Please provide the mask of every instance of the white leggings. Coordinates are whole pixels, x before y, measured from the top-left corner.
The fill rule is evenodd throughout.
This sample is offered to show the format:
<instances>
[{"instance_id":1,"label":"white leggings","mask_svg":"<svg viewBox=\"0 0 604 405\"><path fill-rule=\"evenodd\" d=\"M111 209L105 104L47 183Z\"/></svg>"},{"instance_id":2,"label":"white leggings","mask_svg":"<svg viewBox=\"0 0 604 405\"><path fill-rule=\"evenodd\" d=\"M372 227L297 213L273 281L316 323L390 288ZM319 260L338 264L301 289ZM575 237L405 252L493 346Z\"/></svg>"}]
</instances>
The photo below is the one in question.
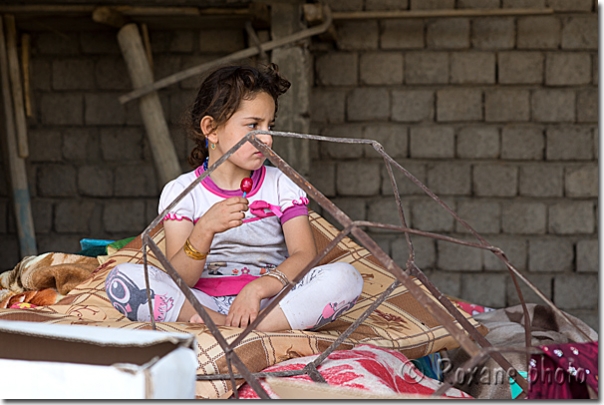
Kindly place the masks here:
<instances>
[{"instance_id":1,"label":"white leggings","mask_svg":"<svg viewBox=\"0 0 604 405\"><path fill-rule=\"evenodd\" d=\"M362 291L363 279L359 272L350 264L337 262L312 268L305 276L279 303L292 329L315 329L332 321L355 304ZM143 265L126 263L115 266L106 279L105 288L108 296L114 307L133 321L151 321L147 296ZM168 274L152 266L149 266L149 280L155 320L162 322L175 322L186 299L184 295ZM193 287L191 290L202 305L207 308L226 315L236 296L211 296ZM263 299L260 304L261 309L266 308L275 297Z\"/></svg>"}]
</instances>

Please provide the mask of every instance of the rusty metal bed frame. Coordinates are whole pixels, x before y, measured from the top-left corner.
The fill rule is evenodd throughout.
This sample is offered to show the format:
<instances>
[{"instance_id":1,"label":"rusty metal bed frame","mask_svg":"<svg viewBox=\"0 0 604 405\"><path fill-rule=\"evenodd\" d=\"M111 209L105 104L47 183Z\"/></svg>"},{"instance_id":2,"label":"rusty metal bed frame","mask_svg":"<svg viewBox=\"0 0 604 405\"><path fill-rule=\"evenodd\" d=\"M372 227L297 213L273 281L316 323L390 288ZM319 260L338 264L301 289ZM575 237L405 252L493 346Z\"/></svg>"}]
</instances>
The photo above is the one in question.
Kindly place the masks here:
<instances>
[{"instance_id":1,"label":"rusty metal bed frame","mask_svg":"<svg viewBox=\"0 0 604 405\"><path fill-rule=\"evenodd\" d=\"M300 133L255 130L250 132L194 181L161 213L154 219L142 233L143 259L149 307L153 314L152 302L150 298L147 251L153 252L167 272L199 314L223 350L227 361L228 374L198 375L196 380L230 380L234 398L238 399L236 379L244 379L261 399L271 399L257 379L270 376L279 377L306 374L315 382L326 382L316 368L385 300L393 290L402 283L417 301L427 309L436 320L440 322L471 357L458 368L471 369L489 356L510 374L523 391L519 399L528 393L528 383L501 353L515 349L494 347L458 310L452 302L435 286L415 263L415 255L411 235L422 236L470 247L491 251L506 265L523 309L526 347L519 350L529 353L531 349L531 336L530 317L517 279L521 280L560 316L590 340L588 336L533 284L512 265L502 250L490 244L425 185L385 152L383 146L374 140L364 139L336 138ZM165 214L246 142L250 142L275 166L306 192L308 196L333 217L343 228L335 238L292 280L278 294L268 307L232 342L227 342L216 325L150 236L151 232L163 219ZM394 276L395 280L363 314L322 353L302 370L270 373L252 373L233 350L249 334L295 285L333 249L342 239L351 234L364 247ZM319 141L372 146L383 159L386 166L398 208L401 226L364 221L354 221L272 150L256 137L261 134ZM393 169L400 171L466 228L478 241L472 242L408 227ZM378 228L404 233L409 251L405 270L397 265L362 228ZM451 372L432 396L440 396L453 386ZM438 305L411 278L416 277L442 306ZM152 328L157 329L152 317Z\"/></svg>"}]
</instances>

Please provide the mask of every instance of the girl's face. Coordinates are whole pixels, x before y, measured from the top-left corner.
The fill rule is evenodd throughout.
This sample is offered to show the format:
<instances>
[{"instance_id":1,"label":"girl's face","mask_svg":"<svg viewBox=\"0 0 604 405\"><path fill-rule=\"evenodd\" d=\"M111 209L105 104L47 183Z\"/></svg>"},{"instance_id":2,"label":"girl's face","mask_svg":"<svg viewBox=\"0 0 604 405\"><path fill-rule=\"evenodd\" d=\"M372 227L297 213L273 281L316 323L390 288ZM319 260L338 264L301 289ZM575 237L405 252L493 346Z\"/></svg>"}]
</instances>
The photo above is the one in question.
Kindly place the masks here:
<instances>
[{"instance_id":1,"label":"girl's face","mask_svg":"<svg viewBox=\"0 0 604 405\"><path fill-rule=\"evenodd\" d=\"M270 130L274 124L275 106L274 100L267 92L260 92L251 99L242 100L237 111L230 117L228 121L214 130L208 137L210 143L216 144L215 150L209 149L211 164L228 151L248 133L254 130ZM250 171L259 169L265 161L265 156L250 143L246 142L227 160L242 170ZM272 136L263 134L256 137L268 146L272 147Z\"/></svg>"}]
</instances>

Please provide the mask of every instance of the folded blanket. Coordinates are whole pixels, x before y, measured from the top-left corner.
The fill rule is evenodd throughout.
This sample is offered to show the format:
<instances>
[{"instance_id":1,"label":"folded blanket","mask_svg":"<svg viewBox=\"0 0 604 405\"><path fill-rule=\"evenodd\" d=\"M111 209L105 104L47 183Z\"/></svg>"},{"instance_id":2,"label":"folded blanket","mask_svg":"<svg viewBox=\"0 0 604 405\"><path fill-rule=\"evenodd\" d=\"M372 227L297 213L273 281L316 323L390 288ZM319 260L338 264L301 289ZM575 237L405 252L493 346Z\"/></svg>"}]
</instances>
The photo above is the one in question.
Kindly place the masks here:
<instances>
[{"instance_id":1,"label":"folded blanket","mask_svg":"<svg viewBox=\"0 0 604 405\"><path fill-rule=\"evenodd\" d=\"M49 252L35 256L28 256L22 259L13 269L0 274L0 309L9 307L17 302L26 303L30 302L35 305L51 305L55 303L75 287L90 277L91 273L99 266L98 259L74 254ZM30 301L36 297L35 302Z\"/></svg>"}]
</instances>

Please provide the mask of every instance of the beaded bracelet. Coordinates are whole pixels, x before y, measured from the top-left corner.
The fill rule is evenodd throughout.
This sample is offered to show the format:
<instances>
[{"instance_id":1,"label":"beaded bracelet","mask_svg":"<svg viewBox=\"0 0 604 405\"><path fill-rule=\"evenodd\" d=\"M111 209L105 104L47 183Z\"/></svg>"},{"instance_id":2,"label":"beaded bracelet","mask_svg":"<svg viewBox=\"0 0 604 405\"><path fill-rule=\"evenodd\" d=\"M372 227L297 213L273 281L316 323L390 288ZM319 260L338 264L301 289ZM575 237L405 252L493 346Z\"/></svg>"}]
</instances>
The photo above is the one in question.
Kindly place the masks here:
<instances>
[{"instance_id":1,"label":"beaded bracelet","mask_svg":"<svg viewBox=\"0 0 604 405\"><path fill-rule=\"evenodd\" d=\"M183 249L186 255L191 258L195 260L204 260L207 256L210 253L204 253L200 252L193 247L188 238L187 239L183 247Z\"/></svg>"},{"instance_id":2,"label":"beaded bracelet","mask_svg":"<svg viewBox=\"0 0 604 405\"><path fill-rule=\"evenodd\" d=\"M285 286L290 283L286 275L276 268L275 268L263 275L266 276L272 277L277 279Z\"/></svg>"}]
</instances>

